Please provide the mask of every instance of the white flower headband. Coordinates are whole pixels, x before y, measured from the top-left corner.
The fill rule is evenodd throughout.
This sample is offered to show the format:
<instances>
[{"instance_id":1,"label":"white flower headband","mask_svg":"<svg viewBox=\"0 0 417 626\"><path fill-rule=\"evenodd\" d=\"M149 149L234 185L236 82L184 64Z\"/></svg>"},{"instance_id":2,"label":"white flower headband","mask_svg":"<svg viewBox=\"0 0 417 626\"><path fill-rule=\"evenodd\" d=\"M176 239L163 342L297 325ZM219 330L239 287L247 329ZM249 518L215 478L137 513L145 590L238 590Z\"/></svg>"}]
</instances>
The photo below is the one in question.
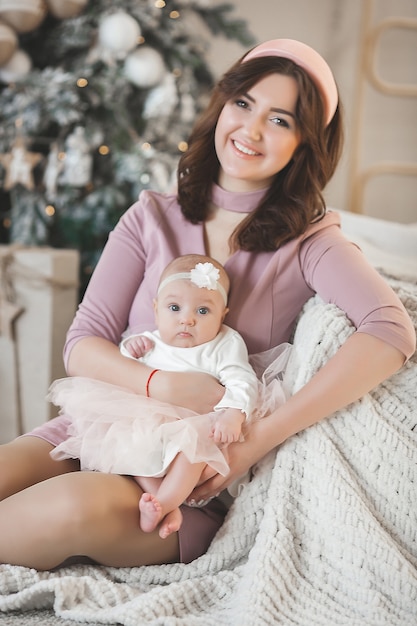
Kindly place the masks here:
<instances>
[{"instance_id":1,"label":"white flower headband","mask_svg":"<svg viewBox=\"0 0 417 626\"><path fill-rule=\"evenodd\" d=\"M212 263L208 262L203 263L197 263L195 267L188 272L175 273L168 276L161 282L158 288L158 293L169 283L181 279L187 279L200 288L205 288L211 290L217 290L222 295L225 305L227 305L227 295L225 290L219 281L220 275L219 269L215 268Z\"/></svg>"}]
</instances>

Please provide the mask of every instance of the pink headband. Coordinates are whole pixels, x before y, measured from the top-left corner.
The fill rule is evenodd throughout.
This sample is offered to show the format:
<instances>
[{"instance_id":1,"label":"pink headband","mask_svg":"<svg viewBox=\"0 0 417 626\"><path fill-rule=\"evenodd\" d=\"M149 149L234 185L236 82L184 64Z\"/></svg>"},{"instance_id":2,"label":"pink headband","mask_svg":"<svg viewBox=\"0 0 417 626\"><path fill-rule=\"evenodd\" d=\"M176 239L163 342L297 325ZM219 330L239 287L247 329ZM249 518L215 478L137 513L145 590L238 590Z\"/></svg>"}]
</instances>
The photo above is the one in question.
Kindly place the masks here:
<instances>
[{"instance_id":1,"label":"pink headband","mask_svg":"<svg viewBox=\"0 0 417 626\"><path fill-rule=\"evenodd\" d=\"M257 46L253 49L243 58L242 63L255 58L269 56L274 56L288 58L301 67L309 74L319 89L324 101L326 112L326 124L329 124L336 110L338 102L338 90L331 69L323 57L312 48L301 42L290 39L275 39L263 43Z\"/></svg>"}]
</instances>

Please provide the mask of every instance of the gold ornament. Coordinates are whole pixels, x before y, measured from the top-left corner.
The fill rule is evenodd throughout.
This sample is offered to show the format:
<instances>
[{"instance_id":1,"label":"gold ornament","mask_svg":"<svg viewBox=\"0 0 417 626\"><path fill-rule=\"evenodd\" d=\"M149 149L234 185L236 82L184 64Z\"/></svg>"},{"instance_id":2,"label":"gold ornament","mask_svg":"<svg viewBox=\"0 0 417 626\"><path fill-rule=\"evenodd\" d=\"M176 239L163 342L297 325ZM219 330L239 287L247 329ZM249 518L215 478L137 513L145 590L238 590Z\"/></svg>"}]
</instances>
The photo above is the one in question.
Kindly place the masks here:
<instances>
[{"instance_id":1,"label":"gold ornament","mask_svg":"<svg viewBox=\"0 0 417 626\"><path fill-rule=\"evenodd\" d=\"M0 154L0 161L6 170L4 189L8 190L20 183L29 190L34 190L33 168L39 163L43 156L41 153L35 153L27 151L23 139L19 136L12 146L10 153Z\"/></svg>"},{"instance_id":2,"label":"gold ornament","mask_svg":"<svg viewBox=\"0 0 417 626\"><path fill-rule=\"evenodd\" d=\"M46 0L49 11L55 18L60 19L66 19L75 17L79 15L83 10L87 4L88 0Z\"/></svg>"},{"instance_id":3,"label":"gold ornament","mask_svg":"<svg viewBox=\"0 0 417 626\"><path fill-rule=\"evenodd\" d=\"M0 66L7 62L11 58L17 47L18 42L17 35L9 25L0 22Z\"/></svg>"},{"instance_id":4,"label":"gold ornament","mask_svg":"<svg viewBox=\"0 0 417 626\"><path fill-rule=\"evenodd\" d=\"M27 33L37 28L42 22L46 16L47 10L44 0L0 0L0 19L7 23L18 33Z\"/></svg>"}]
</instances>

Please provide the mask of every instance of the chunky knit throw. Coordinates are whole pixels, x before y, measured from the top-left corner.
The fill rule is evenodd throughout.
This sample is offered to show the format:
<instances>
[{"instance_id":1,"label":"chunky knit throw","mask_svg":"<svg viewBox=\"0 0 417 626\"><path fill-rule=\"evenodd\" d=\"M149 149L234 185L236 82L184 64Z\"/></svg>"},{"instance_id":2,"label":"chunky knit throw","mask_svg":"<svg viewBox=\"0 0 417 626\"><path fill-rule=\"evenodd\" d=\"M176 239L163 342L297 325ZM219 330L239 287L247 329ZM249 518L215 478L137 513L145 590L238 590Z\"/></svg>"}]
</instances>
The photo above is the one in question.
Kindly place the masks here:
<instances>
[{"instance_id":1,"label":"chunky knit throw","mask_svg":"<svg viewBox=\"0 0 417 626\"><path fill-rule=\"evenodd\" d=\"M41 572L21 567L0 565L0 612L50 607L61 617L84 623L122 624L126 626L272 626L417 626L417 359L415 354L402 370L359 401L289 440L256 467L253 479L236 500L207 553L189 565L180 564L121 569L81 565L64 568L55 572ZM288 370L288 379L293 391L301 387L329 358L354 330L341 311L315 297L307 303L299 320L294 338L294 349ZM417 286L407 281L387 278L404 303L417 327Z\"/></svg>"}]
</instances>

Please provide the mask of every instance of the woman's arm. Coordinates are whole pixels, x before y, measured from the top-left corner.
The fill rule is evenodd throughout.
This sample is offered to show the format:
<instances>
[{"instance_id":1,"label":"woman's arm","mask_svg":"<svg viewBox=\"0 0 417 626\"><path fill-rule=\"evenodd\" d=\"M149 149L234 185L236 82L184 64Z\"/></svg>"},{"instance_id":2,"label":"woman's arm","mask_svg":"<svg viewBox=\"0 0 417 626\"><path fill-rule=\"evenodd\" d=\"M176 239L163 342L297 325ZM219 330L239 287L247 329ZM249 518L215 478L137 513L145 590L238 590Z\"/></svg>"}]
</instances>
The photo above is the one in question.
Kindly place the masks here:
<instances>
[{"instance_id":1,"label":"woman's arm","mask_svg":"<svg viewBox=\"0 0 417 626\"><path fill-rule=\"evenodd\" d=\"M246 435L243 443L231 444L228 448L228 459L231 470L226 478L216 475L205 482L195 489L191 497L197 500L209 498L227 487L239 476L243 474L271 450L293 435L307 428L360 398L398 370L404 362L404 355L397 349L376 337L363 333L354 333L328 362L312 378L306 385L269 416L253 423ZM203 481L211 474L207 471L203 476Z\"/></svg>"},{"instance_id":2,"label":"woman's arm","mask_svg":"<svg viewBox=\"0 0 417 626\"><path fill-rule=\"evenodd\" d=\"M72 348L68 361L68 373L72 376L85 376L123 387L145 396L147 383L152 368L133 359L123 356L116 345L106 339L99 337L85 337L77 342ZM185 407L198 413L207 413L212 411L214 406L219 402L224 393L224 387L213 377L203 373L159 371L152 379L149 386L150 396L161 401Z\"/></svg>"}]
</instances>

